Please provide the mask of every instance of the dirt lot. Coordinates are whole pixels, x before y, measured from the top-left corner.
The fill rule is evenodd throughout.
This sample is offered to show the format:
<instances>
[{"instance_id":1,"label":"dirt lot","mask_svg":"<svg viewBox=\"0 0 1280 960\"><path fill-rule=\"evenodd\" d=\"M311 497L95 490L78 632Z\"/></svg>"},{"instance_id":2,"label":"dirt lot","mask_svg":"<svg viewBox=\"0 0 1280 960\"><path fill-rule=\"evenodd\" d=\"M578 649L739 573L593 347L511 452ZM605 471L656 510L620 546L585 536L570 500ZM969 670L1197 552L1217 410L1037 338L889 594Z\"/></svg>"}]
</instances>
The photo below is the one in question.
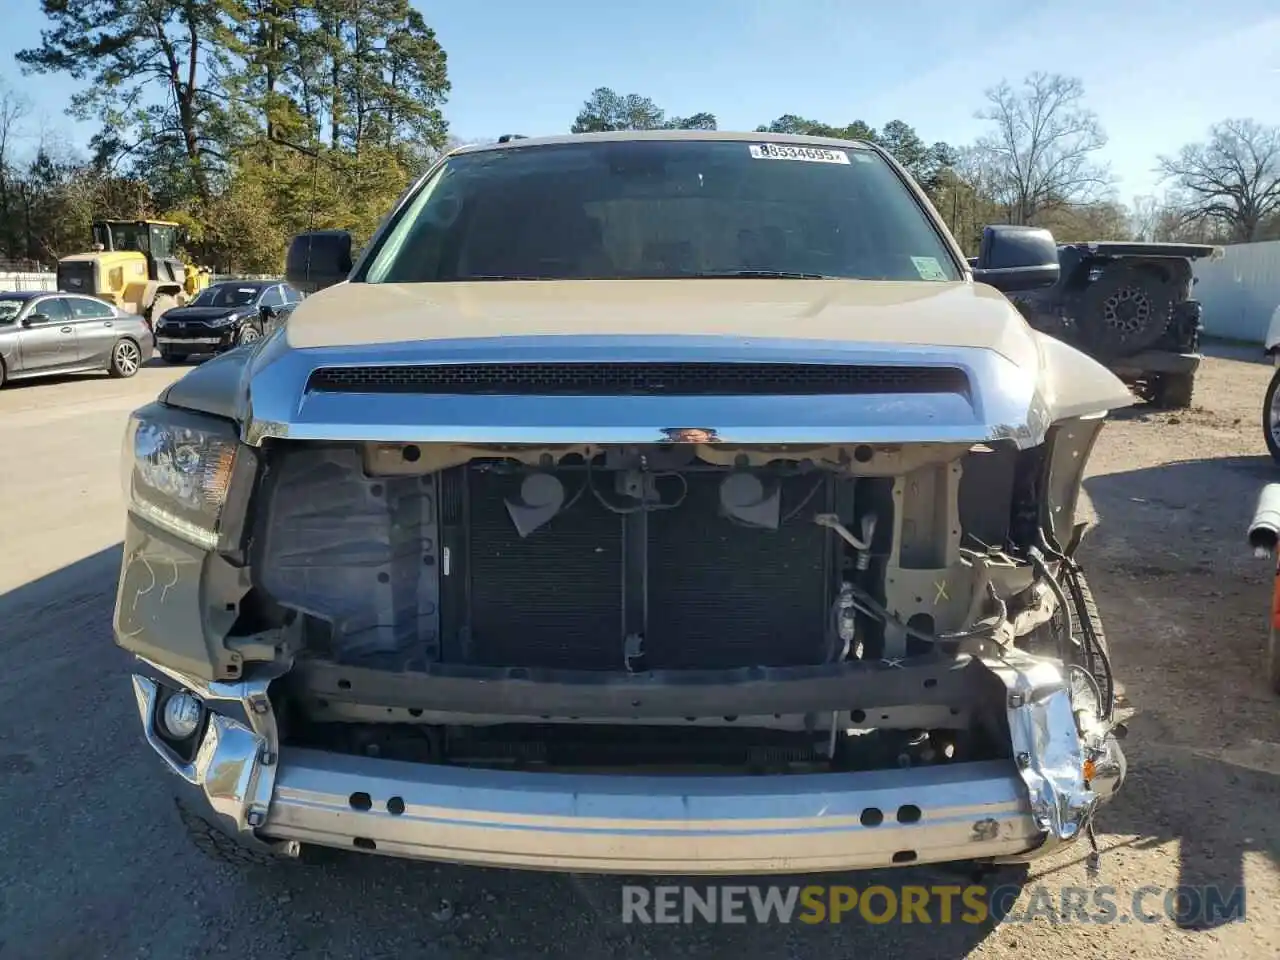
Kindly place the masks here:
<instances>
[{"instance_id":1,"label":"dirt lot","mask_svg":"<svg viewBox=\"0 0 1280 960\"><path fill-rule=\"evenodd\" d=\"M346 857L322 867L242 873L209 865L189 849L169 809L164 775L141 739L125 676L128 663L109 638L121 519L117 463L123 417L177 374L164 366L147 368L133 381L84 380L17 385L0 392L0 631L6 661L0 692L0 958L152 957L167 960L213 956L290 958L661 957L1030 957L1256 958L1280 956L1280 699L1269 695L1261 675L1269 570L1243 549L1243 534L1259 484L1280 475L1266 457L1256 420L1270 370L1256 361L1225 356L1207 362L1193 410L1179 414L1128 412L1109 424L1095 453L1087 491L1098 520L1084 553L1130 705L1130 784L1101 820L1101 873L1087 875L1084 847L1033 868L1012 917L1026 913L1035 886L1113 886L1122 916L1140 886L1246 885L1247 922L1187 929L1173 922L1090 924L1069 921L937 926L907 925L637 927L620 923L618 879L516 873ZM952 878L921 867L884 875L822 878L831 883L934 883Z\"/></svg>"}]
</instances>

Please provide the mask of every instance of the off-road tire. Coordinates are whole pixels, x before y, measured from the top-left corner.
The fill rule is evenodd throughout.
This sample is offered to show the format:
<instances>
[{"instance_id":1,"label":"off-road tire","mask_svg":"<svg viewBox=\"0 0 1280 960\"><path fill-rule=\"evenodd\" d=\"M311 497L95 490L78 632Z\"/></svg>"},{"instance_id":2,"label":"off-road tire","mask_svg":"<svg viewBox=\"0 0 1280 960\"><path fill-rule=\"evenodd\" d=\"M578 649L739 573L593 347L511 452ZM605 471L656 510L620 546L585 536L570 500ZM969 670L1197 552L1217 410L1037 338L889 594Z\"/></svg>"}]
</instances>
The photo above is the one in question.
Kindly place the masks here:
<instances>
[{"instance_id":1,"label":"off-road tire","mask_svg":"<svg viewBox=\"0 0 1280 960\"><path fill-rule=\"evenodd\" d=\"M135 340L128 338L122 338L113 346L108 368L110 375L114 378L131 378L136 374L142 363L142 356L141 349Z\"/></svg>"},{"instance_id":2,"label":"off-road tire","mask_svg":"<svg viewBox=\"0 0 1280 960\"><path fill-rule=\"evenodd\" d=\"M1099 610L1084 572L1078 572L1077 579L1085 610L1097 642L1104 652L1110 653L1109 647ZM1074 638L1083 645L1086 637L1077 616L1073 631Z\"/></svg>"},{"instance_id":3,"label":"off-road tire","mask_svg":"<svg viewBox=\"0 0 1280 960\"><path fill-rule=\"evenodd\" d=\"M1136 354L1154 345L1163 335L1167 329L1175 298L1175 287L1147 270L1116 264L1105 268L1097 281L1086 288L1083 296L1082 313L1078 321L1091 351L1102 359L1117 359Z\"/></svg>"},{"instance_id":4,"label":"off-road tire","mask_svg":"<svg viewBox=\"0 0 1280 960\"><path fill-rule=\"evenodd\" d=\"M244 846L218 828L193 809L179 797L175 796L174 803L179 819L191 842L202 854L215 861L239 867L318 867L333 863L340 863L350 855L346 850L303 844L298 857L278 855Z\"/></svg>"},{"instance_id":5,"label":"off-road tire","mask_svg":"<svg viewBox=\"0 0 1280 960\"><path fill-rule=\"evenodd\" d=\"M272 866L289 859L253 850L240 844L190 808L179 798L175 797L174 802L178 817L194 846L206 856L214 860L240 867L253 866Z\"/></svg>"},{"instance_id":6,"label":"off-road tire","mask_svg":"<svg viewBox=\"0 0 1280 960\"><path fill-rule=\"evenodd\" d=\"M1158 375L1152 387L1151 398L1153 404L1162 409L1188 409L1192 403L1195 377L1194 373L1170 373Z\"/></svg>"},{"instance_id":7,"label":"off-road tire","mask_svg":"<svg viewBox=\"0 0 1280 960\"><path fill-rule=\"evenodd\" d=\"M1274 434L1271 422L1271 412L1273 404L1276 400L1276 395L1280 388L1280 366L1274 373L1265 393L1262 408L1262 425L1264 437L1268 451L1275 462L1280 465L1280 442Z\"/></svg>"}]
</instances>

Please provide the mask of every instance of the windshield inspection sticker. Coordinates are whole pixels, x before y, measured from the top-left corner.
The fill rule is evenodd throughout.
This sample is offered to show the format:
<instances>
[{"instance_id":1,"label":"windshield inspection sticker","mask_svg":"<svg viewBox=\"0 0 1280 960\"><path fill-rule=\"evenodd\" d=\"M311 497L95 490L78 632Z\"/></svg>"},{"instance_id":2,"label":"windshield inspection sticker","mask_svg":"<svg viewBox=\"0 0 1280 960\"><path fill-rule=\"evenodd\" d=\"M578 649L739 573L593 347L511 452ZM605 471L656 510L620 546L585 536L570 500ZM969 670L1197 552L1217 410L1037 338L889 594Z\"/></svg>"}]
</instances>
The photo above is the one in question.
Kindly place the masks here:
<instances>
[{"instance_id":1,"label":"windshield inspection sticker","mask_svg":"<svg viewBox=\"0 0 1280 960\"><path fill-rule=\"evenodd\" d=\"M783 144L751 144L749 148L751 156L756 159L794 160L808 162L843 164L848 165L850 161L847 153L844 150L798 146Z\"/></svg>"},{"instance_id":2,"label":"windshield inspection sticker","mask_svg":"<svg viewBox=\"0 0 1280 960\"><path fill-rule=\"evenodd\" d=\"M928 257L912 257L911 259L921 279L935 281L945 281L948 277L936 258Z\"/></svg>"}]
</instances>

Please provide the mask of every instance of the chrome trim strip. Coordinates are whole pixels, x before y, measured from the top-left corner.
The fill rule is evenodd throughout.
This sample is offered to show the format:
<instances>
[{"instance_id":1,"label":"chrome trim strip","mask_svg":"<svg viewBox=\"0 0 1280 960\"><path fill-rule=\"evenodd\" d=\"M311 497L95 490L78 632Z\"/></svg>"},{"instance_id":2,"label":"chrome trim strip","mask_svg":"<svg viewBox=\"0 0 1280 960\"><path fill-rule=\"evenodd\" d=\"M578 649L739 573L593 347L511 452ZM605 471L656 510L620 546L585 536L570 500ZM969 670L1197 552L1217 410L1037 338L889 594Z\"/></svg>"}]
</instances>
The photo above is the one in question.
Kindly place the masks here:
<instances>
[{"instance_id":1,"label":"chrome trim strip","mask_svg":"<svg viewBox=\"0 0 1280 960\"><path fill-rule=\"evenodd\" d=\"M264 351L248 385L249 400L242 428L244 441L257 445L269 436L296 439L488 443L644 443L668 441L671 429L692 428L712 431L721 442L778 444L951 442L972 443L1009 439L1025 447L1041 442L1049 425L1047 408L1031 375L992 350L789 339L750 340L736 337L642 337L585 335L428 340L366 346ZM324 367L462 362L606 362L622 358L635 362L721 361L960 367L970 379L970 394L881 394L810 397L522 397L305 392L311 373Z\"/></svg>"}]
</instances>

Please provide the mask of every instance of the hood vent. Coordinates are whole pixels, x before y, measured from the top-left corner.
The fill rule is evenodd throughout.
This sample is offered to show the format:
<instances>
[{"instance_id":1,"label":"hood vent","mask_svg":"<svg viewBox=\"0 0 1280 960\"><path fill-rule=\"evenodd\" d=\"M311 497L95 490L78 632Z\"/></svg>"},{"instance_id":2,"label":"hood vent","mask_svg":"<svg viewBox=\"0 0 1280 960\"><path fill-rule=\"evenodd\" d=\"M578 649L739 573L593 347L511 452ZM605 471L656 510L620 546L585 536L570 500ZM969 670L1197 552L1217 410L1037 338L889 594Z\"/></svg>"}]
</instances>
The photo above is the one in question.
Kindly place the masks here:
<instances>
[{"instance_id":1,"label":"hood vent","mask_svg":"<svg viewBox=\"0 0 1280 960\"><path fill-rule=\"evenodd\" d=\"M533 396L739 396L762 395L797 396L904 393L968 393L969 385L965 371L952 367L786 363L709 363L705 362L607 363L527 363L448 364L327 367L312 372L307 386L310 392Z\"/></svg>"}]
</instances>

